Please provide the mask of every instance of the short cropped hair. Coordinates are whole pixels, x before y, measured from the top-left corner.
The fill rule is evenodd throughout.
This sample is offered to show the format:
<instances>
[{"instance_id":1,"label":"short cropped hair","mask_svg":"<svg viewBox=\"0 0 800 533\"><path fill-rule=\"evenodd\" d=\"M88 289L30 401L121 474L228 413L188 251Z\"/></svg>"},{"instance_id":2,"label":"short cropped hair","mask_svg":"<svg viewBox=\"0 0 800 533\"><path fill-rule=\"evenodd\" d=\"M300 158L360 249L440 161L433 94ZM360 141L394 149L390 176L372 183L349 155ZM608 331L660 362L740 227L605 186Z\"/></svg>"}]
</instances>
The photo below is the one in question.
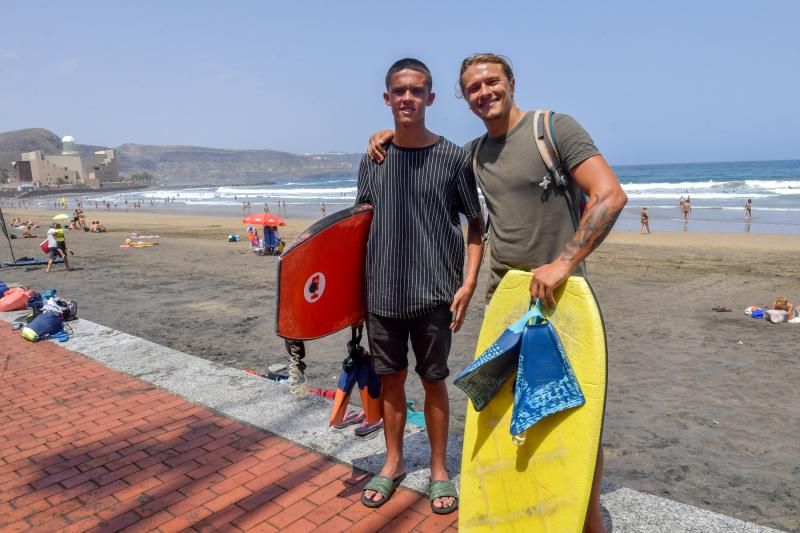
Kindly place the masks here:
<instances>
[{"instance_id":1,"label":"short cropped hair","mask_svg":"<svg viewBox=\"0 0 800 533\"><path fill-rule=\"evenodd\" d=\"M501 55L490 53L476 53L464 59L462 62L459 75L459 83L462 95L463 97L465 90L463 79L463 74L471 65L489 63L501 65L503 72L510 82L514 82L514 75L510 64L510 60L506 57Z\"/></svg>"},{"instance_id":2,"label":"short cropped hair","mask_svg":"<svg viewBox=\"0 0 800 533\"><path fill-rule=\"evenodd\" d=\"M395 62L388 70L385 77L385 83L387 90L389 89L391 77L393 74L402 70L411 70L419 72L425 75L427 79L428 90L431 91L433 85L431 72L423 62L413 58L404 58Z\"/></svg>"}]
</instances>

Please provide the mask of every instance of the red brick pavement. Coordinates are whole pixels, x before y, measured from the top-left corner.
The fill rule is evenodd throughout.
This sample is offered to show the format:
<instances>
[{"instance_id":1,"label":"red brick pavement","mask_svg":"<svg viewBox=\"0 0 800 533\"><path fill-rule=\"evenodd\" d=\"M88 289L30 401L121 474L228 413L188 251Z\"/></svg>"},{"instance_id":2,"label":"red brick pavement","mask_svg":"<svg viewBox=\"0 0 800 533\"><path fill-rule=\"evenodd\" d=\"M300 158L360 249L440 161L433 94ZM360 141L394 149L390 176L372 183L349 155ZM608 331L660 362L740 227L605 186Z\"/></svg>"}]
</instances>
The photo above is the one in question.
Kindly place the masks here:
<instances>
[{"instance_id":1,"label":"red brick pavement","mask_svg":"<svg viewBox=\"0 0 800 533\"><path fill-rule=\"evenodd\" d=\"M0 322L0 531L44 530L51 531L177 531L185 529L239 531L455 531L457 514L442 517L431 513L426 496L401 488L385 506L373 511L360 505L360 490L368 477L367 473L331 460L273 434L227 418L146 383L106 368L86 357L49 342L29 343Z\"/></svg>"}]
</instances>

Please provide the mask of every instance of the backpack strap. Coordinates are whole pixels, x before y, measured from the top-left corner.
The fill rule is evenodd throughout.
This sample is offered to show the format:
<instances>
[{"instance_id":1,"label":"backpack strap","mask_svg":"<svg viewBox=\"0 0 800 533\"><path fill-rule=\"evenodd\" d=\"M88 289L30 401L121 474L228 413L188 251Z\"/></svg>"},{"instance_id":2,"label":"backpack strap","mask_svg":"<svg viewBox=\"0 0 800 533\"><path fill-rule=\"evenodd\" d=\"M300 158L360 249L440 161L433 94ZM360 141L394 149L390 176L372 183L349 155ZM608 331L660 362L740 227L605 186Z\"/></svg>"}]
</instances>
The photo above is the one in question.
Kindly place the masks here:
<instances>
[{"instance_id":1,"label":"backpack strap","mask_svg":"<svg viewBox=\"0 0 800 533\"><path fill-rule=\"evenodd\" d=\"M575 231L579 227L579 214L575 208L571 193L567 188L569 181L569 173L564 170L555 139L553 124L554 111L542 109L534 112L534 134L537 147L548 173L539 184L543 189L547 189L551 181L564 190L564 194Z\"/></svg>"},{"instance_id":2,"label":"backpack strap","mask_svg":"<svg viewBox=\"0 0 800 533\"><path fill-rule=\"evenodd\" d=\"M471 156L470 156L473 174L477 178L477 159L478 153L488 136L488 133L487 133L478 138L472 148ZM488 207L487 209L486 221L482 238L483 242L487 242L489 238L489 231L491 222L488 213ZM485 247L484 249L484 255L485 253Z\"/></svg>"},{"instance_id":3,"label":"backpack strap","mask_svg":"<svg viewBox=\"0 0 800 533\"><path fill-rule=\"evenodd\" d=\"M537 147L548 172L548 176L545 176L539 185L546 189L550 182L556 183L559 187L566 187L568 184L568 174L564 171L555 141L553 130L553 119L554 113L549 110L537 110L534 114L534 131Z\"/></svg>"}]
</instances>

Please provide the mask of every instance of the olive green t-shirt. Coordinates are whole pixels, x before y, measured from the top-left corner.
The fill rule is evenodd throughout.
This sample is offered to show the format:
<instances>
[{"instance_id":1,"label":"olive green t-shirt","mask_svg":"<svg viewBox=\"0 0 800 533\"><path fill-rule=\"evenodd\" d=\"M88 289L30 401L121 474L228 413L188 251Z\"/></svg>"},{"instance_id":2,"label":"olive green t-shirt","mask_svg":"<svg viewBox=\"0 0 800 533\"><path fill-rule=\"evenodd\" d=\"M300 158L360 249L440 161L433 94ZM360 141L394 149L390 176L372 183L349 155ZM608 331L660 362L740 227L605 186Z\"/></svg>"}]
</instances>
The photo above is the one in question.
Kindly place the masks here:
<instances>
[{"instance_id":1,"label":"olive green t-shirt","mask_svg":"<svg viewBox=\"0 0 800 533\"><path fill-rule=\"evenodd\" d=\"M565 193L571 195L573 208L577 211L579 204L579 190L572 180L565 189L552 182L546 189L539 184L548 173L535 142L533 112L528 112L519 124L502 136L494 138L486 137L479 148L476 165L476 176L485 199L490 219L490 238L491 276L487 292L487 303L505 273L510 269L530 270L554 261L575 232L575 227ZM586 159L599 153L591 137L570 115L554 114L553 128L556 144L564 169L570 170ZM465 147L470 153L479 139L475 139ZM580 266L573 274L583 274Z\"/></svg>"}]
</instances>

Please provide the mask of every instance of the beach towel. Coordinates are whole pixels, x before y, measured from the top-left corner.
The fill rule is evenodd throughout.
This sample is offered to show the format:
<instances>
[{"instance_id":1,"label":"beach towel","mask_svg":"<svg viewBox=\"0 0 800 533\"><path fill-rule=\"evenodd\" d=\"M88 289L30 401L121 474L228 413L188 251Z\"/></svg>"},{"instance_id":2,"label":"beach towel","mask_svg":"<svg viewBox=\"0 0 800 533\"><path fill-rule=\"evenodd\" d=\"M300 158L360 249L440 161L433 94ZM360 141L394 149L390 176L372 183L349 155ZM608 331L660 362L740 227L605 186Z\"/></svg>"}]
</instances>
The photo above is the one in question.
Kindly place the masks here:
<instances>
[{"instance_id":1,"label":"beach towel","mask_svg":"<svg viewBox=\"0 0 800 533\"><path fill-rule=\"evenodd\" d=\"M144 248L157 246L160 243L156 242L151 242L133 241L130 239L126 239L125 243L121 244L120 247L125 248Z\"/></svg>"},{"instance_id":2,"label":"beach towel","mask_svg":"<svg viewBox=\"0 0 800 533\"><path fill-rule=\"evenodd\" d=\"M771 323L775 324L785 322L789 320L789 312L784 310L776 310L773 309L765 311L766 315L765 318Z\"/></svg>"},{"instance_id":3,"label":"beach towel","mask_svg":"<svg viewBox=\"0 0 800 533\"><path fill-rule=\"evenodd\" d=\"M0 282L0 298L2 298L9 289L5 283L1 281Z\"/></svg>"}]
</instances>

